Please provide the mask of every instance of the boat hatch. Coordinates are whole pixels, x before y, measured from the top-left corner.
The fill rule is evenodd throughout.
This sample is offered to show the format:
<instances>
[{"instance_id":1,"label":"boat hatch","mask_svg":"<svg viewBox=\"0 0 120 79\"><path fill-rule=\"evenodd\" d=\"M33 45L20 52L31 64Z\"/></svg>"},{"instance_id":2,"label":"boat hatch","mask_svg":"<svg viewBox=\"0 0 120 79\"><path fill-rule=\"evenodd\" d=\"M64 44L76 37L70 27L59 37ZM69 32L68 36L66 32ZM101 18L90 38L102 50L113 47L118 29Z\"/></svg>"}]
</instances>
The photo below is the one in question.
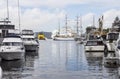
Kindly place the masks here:
<instances>
[{"instance_id":1,"label":"boat hatch","mask_svg":"<svg viewBox=\"0 0 120 79\"><path fill-rule=\"evenodd\" d=\"M86 44L86 46L95 46L100 45L104 45L103 41L88 41Z\"/></svg>"}]
</instances>

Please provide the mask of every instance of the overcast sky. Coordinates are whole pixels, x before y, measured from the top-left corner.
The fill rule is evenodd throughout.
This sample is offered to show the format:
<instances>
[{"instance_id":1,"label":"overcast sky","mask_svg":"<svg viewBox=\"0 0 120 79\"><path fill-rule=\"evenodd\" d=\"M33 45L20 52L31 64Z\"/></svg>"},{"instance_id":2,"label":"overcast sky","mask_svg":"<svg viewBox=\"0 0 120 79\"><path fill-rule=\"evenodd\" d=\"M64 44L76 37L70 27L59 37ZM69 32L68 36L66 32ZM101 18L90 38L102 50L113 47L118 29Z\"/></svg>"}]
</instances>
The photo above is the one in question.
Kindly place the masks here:
<instances>
[{"instance_id":1,"label":"overcast sky","mask_svg":"<svg viewBox=\"0 0 120 79\"><path fill-rule=\"evenodd\" d=\"M58 20L60 20L61 27L64 27L65 25L65 16L67 13L68 19L68 26L71 26L73 29L76 25L76 21L75 23L76 17L78 15L82 17L82 22L83 30L85 30L85 29L88 25L92 25L93 23L93 16L95 16L95 24L97 28L98 26L98 18L104 15L104 26L103 28L111 27L112 24L115 17L118 16L120 17L120 0L19 0L20 1L20 6L21 24L21 28L24 29L31 29L35 31L46 31L51 32L56 29L58 28ZM16 25L16 29L18 29L18 11L17 2L18 0L8 0L9 1L9 14L10 20L13 22L11 23ZM0 20L2 20L7 17L6 10L6 0L0 0Z\"/></svg>"}]
</instances>

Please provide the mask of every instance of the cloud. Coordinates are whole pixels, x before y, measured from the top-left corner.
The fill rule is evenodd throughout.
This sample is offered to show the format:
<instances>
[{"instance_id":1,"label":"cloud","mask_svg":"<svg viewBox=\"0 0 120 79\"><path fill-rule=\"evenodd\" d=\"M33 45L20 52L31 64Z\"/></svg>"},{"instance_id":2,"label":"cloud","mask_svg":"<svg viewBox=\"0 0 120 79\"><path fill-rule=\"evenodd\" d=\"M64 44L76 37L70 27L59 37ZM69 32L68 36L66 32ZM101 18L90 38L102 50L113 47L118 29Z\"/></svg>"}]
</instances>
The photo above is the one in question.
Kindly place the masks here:
<instances>
[{"instance_id":1,"label":"cloud","mask_svg":"<svg viewBox=\"0 0 120 79\"><path fill-rule=\"evenodd\" d=\"M61 20L64 18L65 14L66 14L64 10L60 10L56 9L54 11L50 12L47 10L42 10L38 8L33 8L31 9L27 9L23 12L20 13L21 17L21 28L24 29L33 29L35 31L42 31L40 30L47 31L51 31L55 29L56 27L57 25L58 27L58 19L62 19ZM9 16L12 23L13 24L17 25L16 26L16 29L18 29L18 23L19 25L18 21L19 23L18 18L18 8L16 7L9 7L9 15L11 16ZM7 17L6 10L4 7L2 10L1 8L0 15L0 19L2 20Z\"/></svg>"},{"instance_id":2,"label":"cloud","mask_svg":"<svg viewBox=\"0 0 120 79\"><path fill-rule=\"evenodd\" d=\"M62 20L61 21L61 26L62 28L65 24L65 17L66 11L62 10L56 9L51 12L47 10L43 10L38 8L33 8L31 9L27 9L23 12L19 13L21 14L21 28L24 29L33 29L35 31L52 31L58 28L58 19ZM104 28L108 28L108 27L110 28L111 27L114 20L116 16L119 16L120 18L120 10L114 9L113 9L103 12L104 18ZM98 19L100 16L99 14L93 13L88 13L83 15L82 16L82 24L84 32L85 32L85 28L90 25L93 25L93 14L95 17L95 24L97 28L98 26ZM9 11L10 15L10 19L12 22L12 23L16 25L16 28L18 28L18 8L16 7L9 7L10 13ZM2 19L6 18L6 9L4 8L2 9L1 10L0 15L0 19ZM75 27L76 23L77 22L72 23L68 22L68 25L71 26ZM77 17L73 18L71 19L73 20L77 19L75 18ZM69 15L68 20L70 17ZM74 14L73 16L75 16Z\"/></svg>"},{"instance_id":3,"label":"cloud","mask_svg":"<svg viewBox=\"0 0 120 79\"><path fill-rule=\"evenodd\" d=\"M119 7L119 5L120 1L118 0L98 0L100 1L96 0L33 0L35 1L31 0L19 0L20 4L22 7L43 7L41 6L52 8L57 8L55 7L59 8L57 7L61 8L59 7L65 7L70 5L74 5L79 4L77 5L84 4L94 6L108 7L106 6L111 7ZM17 2L18 0L8 0L10 5L15 6L17 6ZM6 4L5 1L5 0L1 0L0 6L1 5L5 4L4 5Z\"/></svg>"},{"instance_id":4,"label":"cloud","mask_svg":"<svg viewBox=\"0 0 120 79\"><path fill-rule=\"evenodd\" d=\"M111 28L113 22L116 16L118 16L120 19L120 10L114 9L112 9L103 13L104 17L104 27L109 28Z\"/></svg>"},{"instance_id":5,"label":"cloud","mask_svg":"<svg viewBox=\"0 0 120 79\"><path fill-rule=\"evenodd\" d=\"M75 1L71 0L33 0L35 1L31 0L19 0L21 6L26 7L39 7L43 6L52 7L63 7L68 5L81 3L85 0L73 0ZM16 5L18 0L9 0L9 4L13 6L15 6ZM2 0L2 2L6 2L3 0Z\"/></svg>"},{"instance_id":6,"label":"cloud","mask_svg":"<svg viewBox=\"0 0 120 79\"><path fill-rule=\"evenodd\" d=\"M102 1L90 0L33 0L18 0L20 1L21 11L20 16L21 14L21 28L24 29L33 29L35 31L42 31L40 30L47 31L53 31L53 30L58 28L58 17L61 21L61 26L62 28L65 24L65 14L67 13L66 9L62 8L70 5L83 4L88 4L94 6L94 7L99 6L104 7L108 6L113 7L113 6L115 7L119 6L120 1L110 0L112 1L106 0L107 1L100 0ZM104 27L111 27L112 24L115 17L118 16L120 17L120 10L118 9L114 9L114 8L112 9L107 9L107 12L106 10L101 14L104 14ZM16 25L16 28L18 28L18 15L17 0L9 0L9 7L10 19L12 22L12 23ZM96 13L90 12L87 13L83 15L82 16L82 25L84 30L88 25L92 25L93 23L93 15L95 15L95 24L97 28L98 26L98 19L101 15ZM0 5L1 6L0 9L1 9L0 14L0 19L6 18L6 0L1 0ZM68 23L69 26L73 26L74 28L76 22L72 23ZM73 13L72 17L75 17L71 19L73 20L77 19L76 18L74 14ZM48 8L40 8L44 6ZM71 17L71 16L68 16L68 20ZM49 7L50 9L50 10L48 9ZM67 14L69 15L69 13ZM72 11L71 12L72 14Z\"/></svg>"},{"instance_id":7,"label":"cloud","mask_svg":"<svg viewBox=\"0 0 120 79\"><path fill-rule=\"evenodd\" d=\"M42 29L40 30L51 30L52 28L52 31L54 27L55 28L57 21L58 23L58 18L62 19L63 17L64 19L65 12L63 11L57 12L55 11L51 13L47 11L43 11L39 9L35 8L33 9L29 9L25 11L22 15L22 25L28 27L32 29L34 28L36 30L40 29L38 30Z\"/></svg>"},{"instance_id":8,"label":"cloud","mask_svg":"<svg viewBox=\"0 0 120 79\"><path fill-rule=\"evenodd\" d=\"M114 22L116 16L117 18L117 15L120 19L120 10L114 9L113 9L103 12L104 18L103 24L103 28L111 28L112 26L113 21ZM84 32L85 32L85 28L89 26L92 26L93 24L93 14L95 17L95 26L98 27L99 27L98 20L102 15L99 15L95 13L88 13L82 16L82 24Z\"/></svg>"}]
</instances>

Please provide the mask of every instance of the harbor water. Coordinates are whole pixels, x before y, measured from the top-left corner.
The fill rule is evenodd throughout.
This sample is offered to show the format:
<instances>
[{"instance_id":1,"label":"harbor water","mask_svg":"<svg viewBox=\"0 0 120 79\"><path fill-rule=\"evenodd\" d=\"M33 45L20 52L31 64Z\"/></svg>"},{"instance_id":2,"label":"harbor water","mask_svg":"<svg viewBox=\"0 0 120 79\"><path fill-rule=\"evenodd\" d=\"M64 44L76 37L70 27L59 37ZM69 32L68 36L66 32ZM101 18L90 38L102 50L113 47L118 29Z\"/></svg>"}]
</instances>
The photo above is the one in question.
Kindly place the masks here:
<instances>
[{"instance_id":1,"label":"harbor water","mask_svg":"<svg viewBox=\"0 0 120 79\"><path fill-rule=\"evenodd\" d=\"M82 44L76 44L76 42L74 41L58 41L48 40L46 41L39 41L39 50L36 52L26 52L25 59L21 60L9 61L2 60L1 63L0 63L3 70L3 79L120 79L119 77L120 73L119 68L107 68L102 65L103 61L103 60L102 56L96 56L100 53L92 53L91 55L91 52L87 53L84 50L84 45ZM96 54L96 55L92 55L92 54Z\"/></svg>"}]
</instances>

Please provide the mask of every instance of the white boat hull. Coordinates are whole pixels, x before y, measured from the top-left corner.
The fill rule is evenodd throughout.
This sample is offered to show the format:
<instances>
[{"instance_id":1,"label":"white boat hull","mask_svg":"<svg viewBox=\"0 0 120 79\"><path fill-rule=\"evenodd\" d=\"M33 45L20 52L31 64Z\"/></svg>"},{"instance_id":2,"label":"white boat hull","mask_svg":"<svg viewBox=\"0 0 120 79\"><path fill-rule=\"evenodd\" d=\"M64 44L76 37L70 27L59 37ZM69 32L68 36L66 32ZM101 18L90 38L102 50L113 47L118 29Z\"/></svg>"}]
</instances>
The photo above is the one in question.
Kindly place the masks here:
<instances>
[{"instance_id":1,"label":"white boat hull","mask_svg":"<svg viewBox=\"0 0 120 79\"><path fill-rule=\"evenodd\" d=\"M2 71L2 68L0 66L0 79L2 79L2 73L3 75Z\"/></svg>"},{"instance_id":2,"label":"white boat hull","mask_svg":"<svg viewBox=\"0 0 120 79\"><path fill-rule=\"evenodd\" d=\"M19 59L23 59L24 57L25 52L0 52L0 57L5 60L12 60Z\"/></svg>"},{"instance_id":3,"label":"white boat hull","mask_svg":"<svg viewBox=\"0 0 120 79\"><path fill-rule=\"evenodd\" d=\"M104 53L102 52L85 52L86 57L89 58L94 58L99 57L97 58L101 57L101 59L104 55Z\"/></svg>"},{"instance_id":4,"label":"white boat hull","mask_svg":"<svg viewBox=\"0 0 120 79\"><path fill-rule=\"evenodd\" d=\"M74 38L70 37L65 37L67 38L61 37L54 37L54 40L59 41L74 41Z\"/></svg>"},{"instance_id":5,"label":"white boat hull","mask_svg":"<svg viewBox=\"0 0 120 79\"><path fill-rule=\"evenodd\" d=\"M117 56L120 61L120 50L118 48L115 52L116 58Z\"/></svg>"},{"instance_id":6,"label":"white boat hull","mask_svg":"<svg viewBox=\"0 0 120 79\"><path fill-rule=\"evenodd\" d=\"M103 52L104 50L104 46L85 46L85 51L88 52Z\"/></svg>"},{"instance_id":7,"label":"white boat hull","mask_svg":"<svg viewBox=\"0 0 120 79\"><path fill-rule=\"evenodd\" d=\"M103 61L105 62L103 63L105 67L119 67L119 58L117 57L112 56L108 57L104 57Z\"/></svg>"}]
</instances>

